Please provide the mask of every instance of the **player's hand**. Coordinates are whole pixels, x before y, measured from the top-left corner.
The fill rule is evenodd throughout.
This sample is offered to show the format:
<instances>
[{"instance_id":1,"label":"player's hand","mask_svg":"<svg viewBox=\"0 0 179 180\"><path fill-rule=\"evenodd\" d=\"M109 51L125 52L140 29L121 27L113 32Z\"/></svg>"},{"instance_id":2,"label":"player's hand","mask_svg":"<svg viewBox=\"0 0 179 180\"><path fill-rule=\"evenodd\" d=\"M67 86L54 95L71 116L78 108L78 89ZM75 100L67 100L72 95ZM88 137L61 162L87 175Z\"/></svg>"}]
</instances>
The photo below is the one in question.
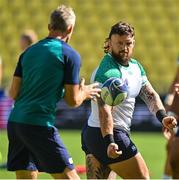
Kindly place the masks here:
<instances>
[{"instance_id":1,"label":"player's hand","mask_svg":"<svg viewBox=\"0 0 179 180\"><path fill-rule=\"evenodd\" d=\"M85 80L86 79L82 78L80 84L80 88L82 92L83 90L84 95L84 99L90 99L95 100L96 97L100 97L101 88L100 90L99 85L99 83L94 83L89 85L85 85Z\"/></svg>"},{"instance_id":2,"label":"player's hand","mask_svg":"<svg viewBox=\"0 0 179 180\"><path fill-rule=\"evenodd\" d=\"M163 133L164 137L168 140L171 138L174 133L174 132L164 127L163 128Z\"/></svg>"},{"instance_id":3,"label":"player's hand","mask_svg":"<svg viewBox=\"0 0 179 180\"><path fill-rule=\"evenodd\" d=\"M118 157L122 154L122 151L119 151L118 146L118 145L114 143L110 143L107 148L107 154L109 158L113 158L114 159Z\"/></svg>"},{"instance_id":4,"label":"player's hand","mask_svg":"<svg viewBox=\"0 0 179 180\"><path fill-rule=\"evenodd\" d=\"M164 127L168 129L172 129L176 127L177 125L177 119L176 121L175 117L171 116L166 116L168 117L163 118L162 123Z\"/></svg>"}]
</instances>

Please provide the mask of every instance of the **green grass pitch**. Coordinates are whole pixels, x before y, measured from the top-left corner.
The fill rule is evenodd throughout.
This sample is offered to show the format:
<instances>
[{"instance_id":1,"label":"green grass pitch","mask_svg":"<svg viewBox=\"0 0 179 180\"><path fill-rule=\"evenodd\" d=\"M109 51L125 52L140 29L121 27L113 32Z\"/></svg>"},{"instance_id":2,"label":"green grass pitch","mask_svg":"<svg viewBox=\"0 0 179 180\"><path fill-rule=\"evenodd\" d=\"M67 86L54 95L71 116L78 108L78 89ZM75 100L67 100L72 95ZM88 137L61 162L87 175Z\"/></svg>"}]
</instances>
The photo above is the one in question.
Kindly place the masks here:
<instances>
[{"instance_id":1,"label":"green grass pitch","mask_svg":"<svg viewBox=\"0 0 179 180\"><path fill-rule=\"evenodd\" d=\"M149 168L151 178L156 178L158 179L162 177L165 158L165 145L166 141L162 135L162 133L136 133L136 132L131 135L132 139L137 146L139 150L143 156ZM76 130L64 130L59 132L62 138L64 143L68 149L73 158L75 165L80 165L78 164L84 165L85 161L84 154L81 149L80 138L80 131ZM3 158L1 162L1 163L6 161L7 152L7 148L8 144L6 132L1 130L0 133L0 150L2 154ZM14 179L15 177L14 173L13 172L9 172L4 169L0 169L0 179ZM39 179L53 179L47 174L43 173L39 175ZM85 175L80 175L81 179L85 179Z\"/></svg>"}]
</instances>

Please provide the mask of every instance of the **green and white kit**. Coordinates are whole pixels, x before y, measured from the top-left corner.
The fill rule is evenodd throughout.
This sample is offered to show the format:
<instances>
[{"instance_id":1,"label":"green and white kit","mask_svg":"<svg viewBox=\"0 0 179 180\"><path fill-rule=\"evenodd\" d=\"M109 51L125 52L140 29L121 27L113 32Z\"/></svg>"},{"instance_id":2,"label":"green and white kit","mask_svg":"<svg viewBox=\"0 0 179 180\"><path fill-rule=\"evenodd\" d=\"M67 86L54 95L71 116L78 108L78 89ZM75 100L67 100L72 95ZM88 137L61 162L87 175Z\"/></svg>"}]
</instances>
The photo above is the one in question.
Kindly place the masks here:
<instances>
[{"instance_id":1,"label":"green and white kit","mask_svg":"<svg viewBox=\"0 0 179 180\"><path fill-rule=\"evenodd\" d=\"M133 59L130 60L128 66L123 66L120 64L108 53L104 57L101 62L99 66L93 73L91 77L91 83L94 82L99 82L101 86L106 80L112 77L116 77L121 78L128 83L128 95L125 101L121 104L113 107L112 109L112 113L114 125L114 127L118 128L122 128L128 132L130 131L131 122L134 110L135 104L135 99L139 94L142 87L148 83L148 78L147 80L146 74L143 67L142 66L137 60ZM91 103L92 111L88 120L88 125L92 127L100 127L100 123L99 118L97 102L93 101Z\"/></svg>"}]
</instances>

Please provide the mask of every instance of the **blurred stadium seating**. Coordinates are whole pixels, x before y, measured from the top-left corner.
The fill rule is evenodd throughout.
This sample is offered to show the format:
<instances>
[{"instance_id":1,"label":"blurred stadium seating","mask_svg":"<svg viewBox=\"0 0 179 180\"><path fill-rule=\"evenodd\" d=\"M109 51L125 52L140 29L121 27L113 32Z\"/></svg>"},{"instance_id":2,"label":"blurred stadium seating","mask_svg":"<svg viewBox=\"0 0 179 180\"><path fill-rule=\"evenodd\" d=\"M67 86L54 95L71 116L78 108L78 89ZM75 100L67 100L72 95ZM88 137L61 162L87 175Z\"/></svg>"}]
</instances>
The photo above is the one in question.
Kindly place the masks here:
<instances>
[{"instance_id":1,"label":"blurred stadium seating","mask_svg":"<svg viewBox=\"0 0 179 180\"><path fill-rule=\"evenodd\" d=\"M75 108L69 108L63 100L59 102L57 106L57 115L56 124L54 125L60 129L80 129L83 127L87 120L89 116L90 112L90 101L85 101L80 107L73 109ZM141 99L137 98L136 105L132 121L131 131L161 131L161 124L155 117L155 116L150 113L147 107Z\"/></svg>"},{"instance_id":2,"label":"blurred stadium seating","mask_svg":"<svg viewBox=\"0 0 179 180\"><path fill-rule=\"evenodd\" d=\"M177 14L179 11L179 0L96 0L30 0L0 0L0 55L2 56L4 65L4 76L3 83L5 87L8 84L17 60L20 51L18 43L20 34L24 29L29 28L34 29L38 34L41 39L48 34L47 27L49 17L49 13L61 3L69 5L73 7L77 15L77 25L75 29L74 35L70 43L75 48L79 51L82 57L82 68L81 75L86 77L88 81L91 73L103 55L103 50L102 48L104 40L107 36L111 26L116 22L120 20L127 21L135 27L136 31L136 47L134 56L139 59L146 69L149 78L157 90L161 93L165 93L174 75L176 65L175 61L179 48L177 50L177 35L179 32L179 15Z\"/></svg>"},{"instance_id":3,"label":"blurred stadium seating","mask_svg":"<svg viewBox=\"0 0 179 180\"><path fill-rule=\"evenodd\" d=\"M2 129L6 128L7 124L8 117L12 107L13 101L13 100L8 97L4 91L0 89L0 129Z\"/></svg>"}]
</instances>

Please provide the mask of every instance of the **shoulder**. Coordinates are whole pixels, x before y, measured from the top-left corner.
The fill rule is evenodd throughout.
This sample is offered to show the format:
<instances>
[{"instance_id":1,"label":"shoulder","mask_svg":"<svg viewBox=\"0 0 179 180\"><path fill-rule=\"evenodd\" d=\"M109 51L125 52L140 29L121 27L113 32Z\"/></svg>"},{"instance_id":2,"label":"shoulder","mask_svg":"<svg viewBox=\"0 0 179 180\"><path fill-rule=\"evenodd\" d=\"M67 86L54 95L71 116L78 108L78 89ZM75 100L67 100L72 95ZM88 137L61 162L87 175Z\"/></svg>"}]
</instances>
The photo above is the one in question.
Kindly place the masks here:
<instances>
[{"instance_id":1,"label":"shoulder","mask_svg":"<svg viewBox=\"0 0 179 180\"><path fill-rule=\"evenodd\" d=\"M23 57L24 59L25 53L26 55L27 50L23 51L19 56L19 60L18 60L21 64Z\"/></svg>"},{"instance_id":2,"label":"shoulder","mask_svg":"<svg viewBox=\"0 0 179 180\"><path fill-rule=\"evenodd\" d=\"M121 77L121 73L118 65L114 61L112 57L108 54L106 54L101 61L99 66L96 72L96 74L94 80L99 82L102 83L103 83L108 79L112 77Z\"/></svg>"},{"instance_id":3,"label":"shoulder","mask_svg":"<svg viewBox=\"0 0 179 180\"><path fill-rule=\"evenodd\" d=\"M81 58L79 53L69 45L66 43L62 41L62 55L70 59L76 59L80 60Z\"/></svg>"},{"instance_id":4,"label":"shoulder","mask_svg":"<svg viewBox=\"0 0 179 180\"><path fill-rule=\"evenodd\" d=\"M140 67L142 67L141 63L137 60L132 58L131 57L130 63L135 64Z\"/></svg>"},{"instance_id":5,"label":"shoulder","mask_svg":"<svg viewBox=\"0 0 179 180\"><path fill-rule=\"evenodd\" d=\"M131 58L130 63L133 64L138 65L136 66L140 69L141 75L146 75L144 68L140 62L138 60Z\"/></svg>"},{"instance_id":6,"label":"shoulder","mask_svg":"<svg viewBox=\"0 0 179 180\"><path fill-rule=\"evenodd\" d=\"M26 56L28 54L35 54L36 56L37 51L36 53L36 48L41 44L43 44L41 43L45 40L41 40L37 42L36 43L31 45L24 50L21 55L24 56ZM39 53L39 48L38 51ZM44 51L43 52L44 54Z\"/></svg>"}]
</instances>

